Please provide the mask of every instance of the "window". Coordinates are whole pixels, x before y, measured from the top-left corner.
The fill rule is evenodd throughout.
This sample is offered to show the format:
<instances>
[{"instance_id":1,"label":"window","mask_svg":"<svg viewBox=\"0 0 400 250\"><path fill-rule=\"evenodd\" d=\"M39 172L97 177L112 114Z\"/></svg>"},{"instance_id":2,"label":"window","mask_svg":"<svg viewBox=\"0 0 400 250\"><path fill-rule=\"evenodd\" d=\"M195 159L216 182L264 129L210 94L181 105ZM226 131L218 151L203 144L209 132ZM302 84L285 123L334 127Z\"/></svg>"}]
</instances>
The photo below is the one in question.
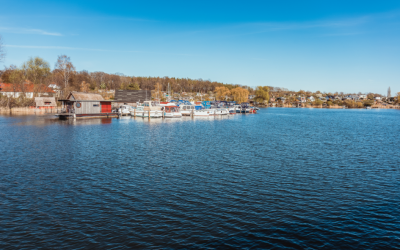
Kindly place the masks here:
<instances>
[{"instance_id":1,"label":"window","mask_svg":"<svg viewBox=\"0 0 400 250\"><path fill-rule=\"evenodd\" d=\"M99 107L101 105L97 104L93 104L93 107Z\"/></svg>"},{"instance_id":2,"label":"window","mask_svg":"<svg viewBox=\"0 0 400 250\"><path fill-rule=\"evenodd\" d=\"M52 102L46 102L43 104L48 105L52 104L50 103Z\"/></svg>"}]
</instances>

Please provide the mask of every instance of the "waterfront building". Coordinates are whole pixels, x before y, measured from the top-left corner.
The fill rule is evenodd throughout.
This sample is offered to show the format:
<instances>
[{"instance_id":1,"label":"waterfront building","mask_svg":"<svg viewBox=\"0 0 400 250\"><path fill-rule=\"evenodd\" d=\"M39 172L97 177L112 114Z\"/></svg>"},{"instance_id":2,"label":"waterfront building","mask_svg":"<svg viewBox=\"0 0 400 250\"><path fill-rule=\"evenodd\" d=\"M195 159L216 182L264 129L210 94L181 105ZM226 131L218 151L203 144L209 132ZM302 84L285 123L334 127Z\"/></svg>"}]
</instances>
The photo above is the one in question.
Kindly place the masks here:
<instances>
[{"instance_id":1,"label":"waterfront building","mask_svg":"<svg viewBox=\"0 0 400 250\"><path fill-rule=\"evenodd\" d=\"M53 108L57 107L57 103L56 102L55 97L35 97L35 108L44 109L49 108Z\"/></svg>"},{"instance_id":2,"label":"waterfront building","mask_svg":"<svg viewBox=\"0 0 400 250\"><path fill-rule=\"evenodd\" d=\"M105 117L118 116L118 113L113 113L111 105L113 101L105 100L100 94L71 91L67 98L63 100L58 100L61 102L62 110L58 115L60 119L75 118L84 118Z\"/></svg>"}]
</instances>

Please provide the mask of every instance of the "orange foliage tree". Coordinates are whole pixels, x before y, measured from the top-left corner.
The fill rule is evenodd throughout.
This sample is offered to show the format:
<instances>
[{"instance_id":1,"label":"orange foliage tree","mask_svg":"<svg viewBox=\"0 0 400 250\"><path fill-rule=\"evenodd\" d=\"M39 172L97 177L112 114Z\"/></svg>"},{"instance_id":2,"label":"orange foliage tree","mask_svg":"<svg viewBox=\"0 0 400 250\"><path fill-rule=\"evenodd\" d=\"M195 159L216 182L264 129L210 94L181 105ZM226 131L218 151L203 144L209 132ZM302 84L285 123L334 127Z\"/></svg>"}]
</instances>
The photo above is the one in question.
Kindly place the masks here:
<instances>
[{"instance_id":1,"label":"orange foliage tree","mask_svg":"<svg viewBox=\"0 0 400 250\"><path fill-rule=\"evenodd\" d=\"M231 94L231 91L226 87L217 87L215 88L216 98L218 100L226 100L228 96L232 95Z\"/></svg>"},{"instance_id":2,"label":"orange foliage tree","mask_svg":"<svg viewBox=\"0 0 400 250\"><path fill-rule=\"evenodd\" d=\"M232 88L231 93L234 99L237 103L247 102L248 101L249 91L240 87L237 87L233 89Z\"/></svg>"}]
</instances>

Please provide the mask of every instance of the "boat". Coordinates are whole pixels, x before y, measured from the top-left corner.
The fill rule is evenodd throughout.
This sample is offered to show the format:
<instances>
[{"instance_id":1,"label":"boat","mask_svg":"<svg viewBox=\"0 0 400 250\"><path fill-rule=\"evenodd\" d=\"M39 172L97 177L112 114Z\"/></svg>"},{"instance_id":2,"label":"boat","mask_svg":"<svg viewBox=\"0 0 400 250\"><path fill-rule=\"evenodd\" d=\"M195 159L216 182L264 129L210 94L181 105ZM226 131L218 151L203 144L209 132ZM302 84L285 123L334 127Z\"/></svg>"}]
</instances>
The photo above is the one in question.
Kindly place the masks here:
<instances>
[{"instance_id":1,"label":"boat","mask_svg":"<svg viewBox=\"0 0 400 250\"><path fill-rule=\"evenodd\" d=\"M129 115L131 112L132 111L134 110L134 107L127 105L121 105L119 109L118 110L119 113L123 116Z\"/></svg>"},{"instance_id":2,"label":"boat","mask_svg":"<svg viewBox=\"0 0 400 250\"><path fill-rule=\"evenodd\" d=\"M181 104L180 103L179 107L182 115L185 116L190 116L192 113L196 108L196 106L195 105Z\"/></svg>"},{"instance_id":3,"label":"boat","mask_svg":"<svg viewBox=\"0 0 400 250\"><path fill-rule=\"evenodd\" d=\"M149 117L150 114L150 118L161 118L163 113L162 108L157 102L146 101L141 105L137 106L135 110L131 110L130 114L132 115L130 116L143 117Z\"/></svg>"},{"instance_id":4,"label":"boat","mask_svg":"<svg viewBox=\"0 0 400 250\"><path fill-rule=\"evenodd\" d=\"M239 105L235 105L236 111L236 113L252 113L254 112L253 109L251 109L248 103L243 103Z\"/></svg>"},{"instance_id":5,"label":"boat","mask_svg":"<svg viewBox=\"0 0 400 250\"><path fill-rule=\"evenodd\" d=\"M167 118L181 118L182 116L181 111L180 113L180 108L177 106L165 106L164 109L164 117Z\"/></svg>"},{"instance_id":6,"label":"boat","mask_svg":"<svg viewBox=\"0 0 400 250\"><path fill-rule=\"evenodd\" d=\"M201 109L195 110L197 109L193 110L193 116L201 116L206 117L204 116L209 116L209 111L211 110Z\"/></svg>"},{"instance_id":7,"label":"boat","mask_svg":"<svg viewBox=\"0 0 400 250\"><path fill-rule=\"evenodd\" d=\"M219 109L214 109L214 114L212 115L227 115L229 114L229 110L224 108L217 108Z\"/></svg>"},{"instance_id":8,"label":"boat","mask_svg":"<svg viewBox=\"0 0 400 250\"><path fill-rule=\"evenodd\" d=\"M367 106L366 109L371 109L371 107L369 106Z\"/></svg>"}]
</instances>

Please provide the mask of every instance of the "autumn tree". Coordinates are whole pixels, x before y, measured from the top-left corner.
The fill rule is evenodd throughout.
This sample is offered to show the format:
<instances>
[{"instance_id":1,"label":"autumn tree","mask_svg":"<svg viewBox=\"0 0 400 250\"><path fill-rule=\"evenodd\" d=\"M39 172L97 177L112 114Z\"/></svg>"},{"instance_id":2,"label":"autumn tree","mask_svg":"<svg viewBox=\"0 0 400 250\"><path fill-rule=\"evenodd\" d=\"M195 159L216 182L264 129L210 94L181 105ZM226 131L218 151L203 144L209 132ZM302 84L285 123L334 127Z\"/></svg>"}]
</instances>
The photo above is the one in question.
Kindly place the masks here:
<instances>
[{"instance_id":1,"label":"autumn tree","mask_svg":"<svg viewBox=\"0 0 400 250\"><path fill-rule=\"evenodd\" d=\"M38 57L34 57L36 58L31 58L26 62L22 65L22 70L25 72L27 79L31 81L35 84L42 84L44 79L50 75L50 70L49 63L45 61L42 58Z\"/></svg>"},{"instance_id":2,"label":"autumn tree","mask_svg":"<svg viewBox=\"0 0 400 250\"><path fill-rule=\"evenodd\" d=\"M216 87L214 93L215 91L216 97L216 99L219 100L226 100L228 96L232 95L231 94L231 91L226 87Z\"/></svg>"},{"instance_id":3,"label":"autumn tree","mask_svg":"<svg viewBox=\"0 0 400 250\"><path fill-rule=\"evenodd\" d=\"M71 74L72 74L75 72L75 68L72 63L71 64L70 58L65 55L60 55L55 65L55 69L57 69L60 75L61 73L64 85L64 89L68 87L68 82L70 78Z\"/></svg>"},{"instance_id":4,"label":"autumn tree","mask_svg":"<svg viewBox=\"0 0 400 250\"><path fill-rule=\"evenodd\" d=\"M269 100L269 88L267 86L261 87L263 86L258 86L256 89L255 93L256 97L254 98L256 102L262 103Z\"/></svg>"},{"instance_id":5,"label":"autumn tree","mask_svg":"<svg viewBox=\"0 0 400 250\"><path fill-rule=\"evenodd\" d=\"M160 83L156 83L155 88L152 92L152 97L157 100L160 101L165 101L165 98L163 96L162 89L162 85Z\"/></svg>"},{"instance_id":6,"label":"autumn tree","mask_svg":"<svg viewBox=\"0 0 400 250\"><path fill-rule=\"evenodd\" d=\"M234 99L237 103L247 102L249 93L250 92L246 89L244 89L240 87L237 87L233 89L232 88L231 93Z\"/></svg>"},{"instance_id":7,"label":"autumn tree","mask_svg":"<svg viewBox=\"0 0 400 250\"><path fill-rule=\"evenodd\" d=\"M85 82L86 81L82 81L80 87L80 91L83 92L88 92L90 84Z\"/></svg>"}]
</instances>

